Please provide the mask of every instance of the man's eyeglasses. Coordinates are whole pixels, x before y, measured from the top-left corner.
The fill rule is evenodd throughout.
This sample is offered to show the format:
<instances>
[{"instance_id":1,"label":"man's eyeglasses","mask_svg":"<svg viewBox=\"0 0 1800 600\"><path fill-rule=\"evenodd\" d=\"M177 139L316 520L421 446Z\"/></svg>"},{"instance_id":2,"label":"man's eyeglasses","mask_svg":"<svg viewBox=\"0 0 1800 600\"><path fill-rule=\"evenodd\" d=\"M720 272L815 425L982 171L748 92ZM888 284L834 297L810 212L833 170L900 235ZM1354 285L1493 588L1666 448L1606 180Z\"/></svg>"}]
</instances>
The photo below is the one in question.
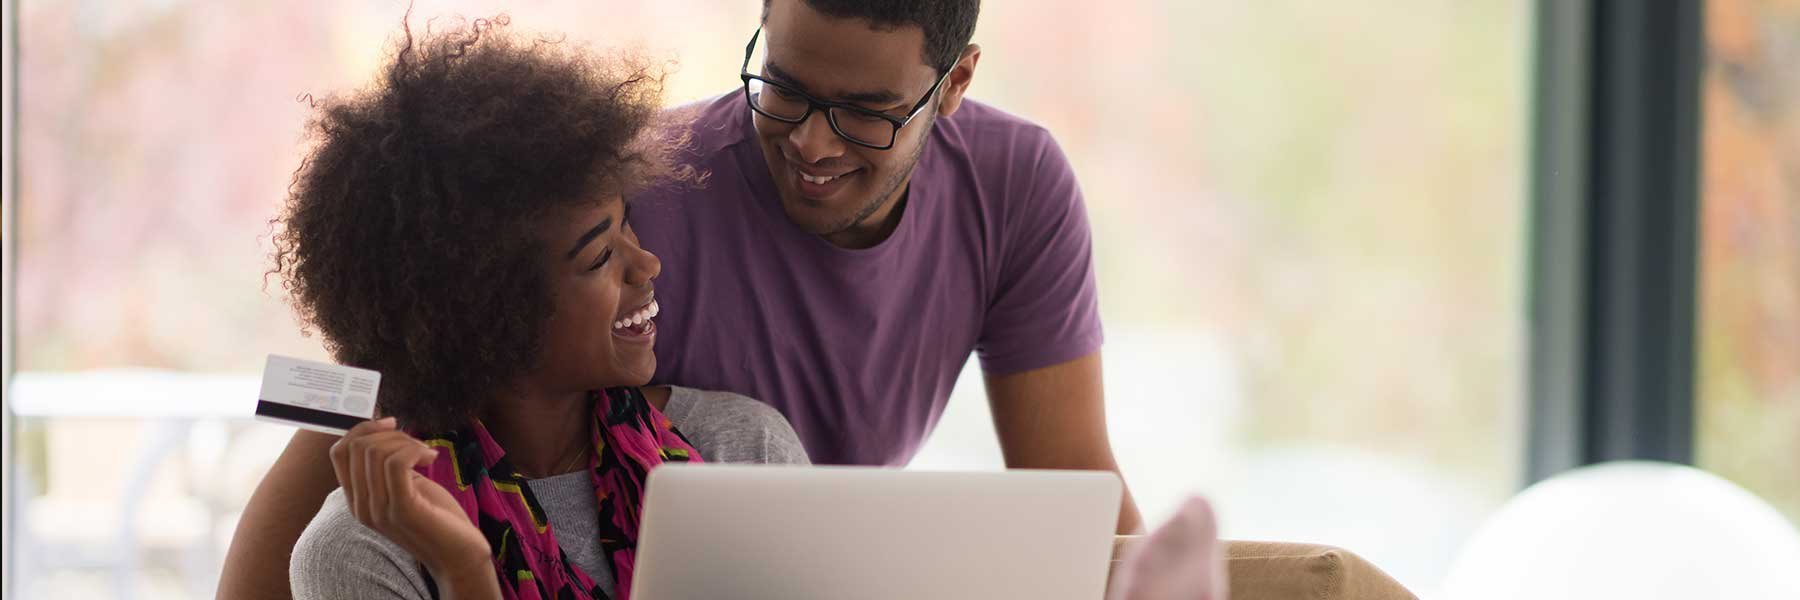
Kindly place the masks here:
<instances>
[{"instance_id":1,"label":"man's eyeglasses","mask_svg":"<svg viewBox=\"0 0 1800 600\"><path fill-rule=\"evenodd\" d=\"M913 120L925 107L947 78L950 70L946 71L903 117L871 110L850 104L819 100L789 85L750 73L747 67L761 31L760 26L747 45L745 59L740 76L744 83L745 98L752 110L765 117L788 124L801 124L816 110L824 112L833 131L849 142L876 150L888 150L894 145L899 130Z\"/></svg>"}]
</instances>

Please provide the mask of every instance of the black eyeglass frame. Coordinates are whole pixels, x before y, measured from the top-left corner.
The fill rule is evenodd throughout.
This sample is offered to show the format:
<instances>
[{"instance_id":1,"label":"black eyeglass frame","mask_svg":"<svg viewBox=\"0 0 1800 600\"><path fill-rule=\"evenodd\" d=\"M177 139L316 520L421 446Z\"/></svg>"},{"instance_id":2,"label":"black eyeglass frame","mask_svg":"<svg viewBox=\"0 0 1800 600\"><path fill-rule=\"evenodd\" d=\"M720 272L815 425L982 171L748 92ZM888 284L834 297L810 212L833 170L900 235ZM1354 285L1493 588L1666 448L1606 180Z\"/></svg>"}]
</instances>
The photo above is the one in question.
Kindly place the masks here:
<instances>
[{"instance_id":1,"label":"black eyeglass frame","mask_svg":"<svg viewBox=\"0 0 1800 600\"><path fill-rule=\"evenodd\" d=\"M852 104L820 100L790 85L750 73L748 67L755 45L759 39L762 28L758 27L746 47L745 59L740 71L745 101L755 113L782 123L796 125L802 123L816 111L823 112L834 133L846 141L864 147L876 150L890 150L897 140L899 130L911 122L936 94L954 68L947 69L926 93L917 101L904 118L860 107ZM791 93L808 103L807 109L797 118L790 118L774 115L758 107L749 90L753 81ZM856 139L848 134L839 126L837 114L832 109L849 111L858 115L873 117L886 121L892 126L892 132L886 145L878 145Z\"/></svg>"}]
</instances>

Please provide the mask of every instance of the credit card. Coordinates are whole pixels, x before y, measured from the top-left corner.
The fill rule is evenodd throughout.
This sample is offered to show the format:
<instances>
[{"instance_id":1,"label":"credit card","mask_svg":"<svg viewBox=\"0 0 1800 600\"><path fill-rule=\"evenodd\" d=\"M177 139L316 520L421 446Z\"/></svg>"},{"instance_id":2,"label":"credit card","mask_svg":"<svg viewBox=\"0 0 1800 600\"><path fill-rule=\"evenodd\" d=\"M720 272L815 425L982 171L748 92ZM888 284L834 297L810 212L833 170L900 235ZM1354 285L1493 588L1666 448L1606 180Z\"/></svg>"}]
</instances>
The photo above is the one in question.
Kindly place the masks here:
<instances>
[{"instance_id":1,"label":"credit card","mask_svg":"<svg viewBox=\"0 0 1800 600\"><path fill-rule=\"evenodd\" d=\"M259 420L341 435L357 424L372 418L381 375L376 371L269 354L265 367L255 417Z\"/></svg>"}]
</instances>

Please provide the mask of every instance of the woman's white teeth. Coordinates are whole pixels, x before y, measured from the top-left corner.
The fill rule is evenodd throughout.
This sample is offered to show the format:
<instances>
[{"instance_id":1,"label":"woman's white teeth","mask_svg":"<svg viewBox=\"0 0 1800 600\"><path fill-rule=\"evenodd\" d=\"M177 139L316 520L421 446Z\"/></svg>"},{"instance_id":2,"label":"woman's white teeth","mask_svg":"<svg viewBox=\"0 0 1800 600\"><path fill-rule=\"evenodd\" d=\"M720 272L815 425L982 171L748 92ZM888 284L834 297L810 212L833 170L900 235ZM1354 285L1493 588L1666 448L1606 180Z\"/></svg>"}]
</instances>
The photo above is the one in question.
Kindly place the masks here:
<instances>
[{"instance_id":1,"label":"woman's white teeth","mask_svg":"<svg viewBox=\"0 0 1800 600\"><path fill-rule=\"evenodd\" d=\"M659 306L653 299L649 304L620 320L612 324L614 329L622 329L639 325L655 317L659 312Z\"/></svg>"},{"instance_id":2,"label":"woman's white teeth","mask_svg":"<svg viewBox=\"0 0 1800 600\"><path fill-rule=\"evenodd\" d=\"M815 177L801 172L801 177L806 181L815 184L823 184L834 180L839 176L833 176Z\"/></svg>"}]
</instances>

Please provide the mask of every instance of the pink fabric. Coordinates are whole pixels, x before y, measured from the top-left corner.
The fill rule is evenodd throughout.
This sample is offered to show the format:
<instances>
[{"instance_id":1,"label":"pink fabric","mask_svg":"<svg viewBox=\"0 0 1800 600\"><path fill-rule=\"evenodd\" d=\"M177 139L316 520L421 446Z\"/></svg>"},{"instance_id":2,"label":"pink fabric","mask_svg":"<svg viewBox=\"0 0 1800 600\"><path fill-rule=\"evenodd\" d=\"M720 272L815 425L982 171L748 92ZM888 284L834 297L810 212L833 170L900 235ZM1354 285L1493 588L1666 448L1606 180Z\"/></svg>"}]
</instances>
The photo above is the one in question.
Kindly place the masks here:
<instances>
[{"instance_id":1,"label":"pink fabric","mask_svg":"<svg viewBox=\"0 0 1800 600\"><path fill-rule=\"evenodd\" d=\"M505 459L505 452L478 420L463 430L427 439L427 443L442 448L435 462L417 471L450 491L490 542L504 598L522 600L569 597L586 600L606 597L587 574L565 561L551 526L521 475ZM631 586L645 480L650 470L665 462L702 462L698 451L634 388L614 388L595 395L590 471L598 502L601 544L612 562L616 599L627 600Z\"/></svg>"}]
</instances>

